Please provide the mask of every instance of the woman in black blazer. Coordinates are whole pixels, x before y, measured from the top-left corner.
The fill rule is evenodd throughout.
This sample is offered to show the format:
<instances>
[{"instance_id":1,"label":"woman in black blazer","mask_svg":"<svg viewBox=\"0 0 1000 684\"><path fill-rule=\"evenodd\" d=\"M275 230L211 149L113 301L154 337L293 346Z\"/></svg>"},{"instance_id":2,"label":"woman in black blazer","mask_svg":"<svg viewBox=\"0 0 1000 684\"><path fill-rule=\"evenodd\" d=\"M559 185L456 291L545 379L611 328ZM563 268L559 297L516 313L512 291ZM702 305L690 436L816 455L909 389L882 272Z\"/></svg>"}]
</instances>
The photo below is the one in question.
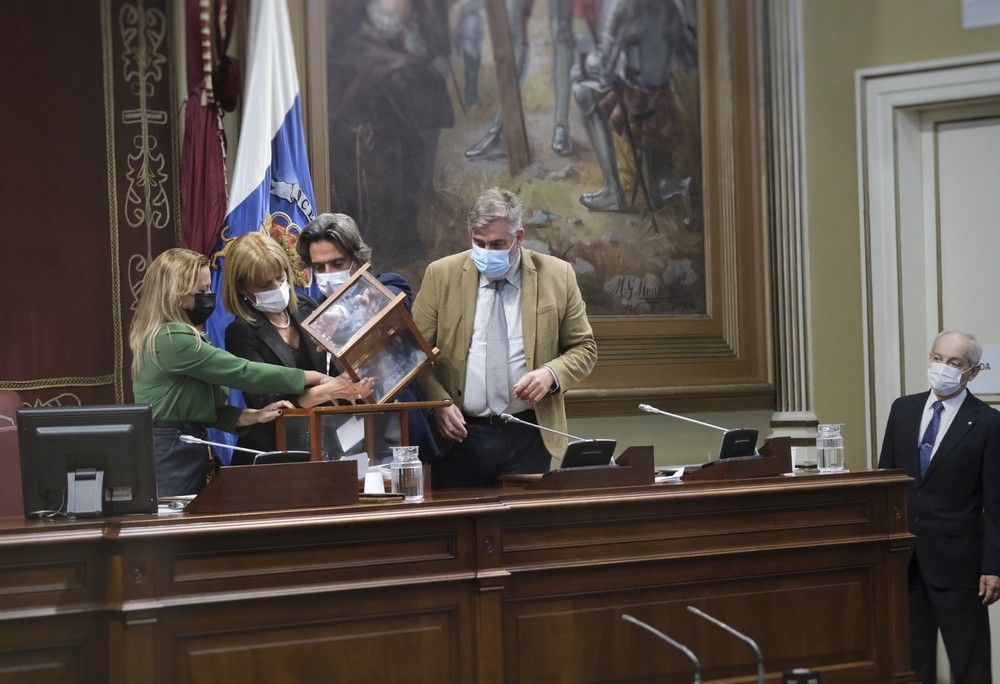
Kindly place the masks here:
<instances>
[{"instance_id":1,"label":"woman in black blazer","mask_svg":"<svg viewBox=\"0 0 1000 684\"><path fill-rule=\"evenodd\" d=\"M309 297L297 296L291 284L294 277L290 259L279 243L261 233L253 232L237 238L227 249L222 291L224 304L236 317L226 330L226 349L232 354L254 361L327 372L326 354L301 327L301 323L318 305ZM368 378L355 383L347 375L339 375L331 382L293 397L265 394L243 393L248 407L265 406L279 399L287 399L297 406L306 408L341 399L353 401L371 394L372 382ZM276 447L274 424L254 425L239 437L238 446L272 452ZM288 448L308 448L304 425L301 434L288 435Z\"/></svg>"}]
</instances>

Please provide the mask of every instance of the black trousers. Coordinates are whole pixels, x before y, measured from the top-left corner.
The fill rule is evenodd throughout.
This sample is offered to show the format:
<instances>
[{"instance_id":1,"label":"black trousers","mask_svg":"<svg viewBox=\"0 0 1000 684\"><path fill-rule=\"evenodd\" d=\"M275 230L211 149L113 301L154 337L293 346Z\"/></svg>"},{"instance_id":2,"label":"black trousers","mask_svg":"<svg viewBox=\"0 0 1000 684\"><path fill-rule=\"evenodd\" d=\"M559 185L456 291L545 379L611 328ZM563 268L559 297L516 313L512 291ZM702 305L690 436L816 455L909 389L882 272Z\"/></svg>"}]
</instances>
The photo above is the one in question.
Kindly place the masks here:
<instances>
[{"instance_id":1,"label":"black trousers","mask_svg":"<svg viewBox=\"0 0 1000 684\"><path fill-rule=\"evenodd\" d=\"M203 425L195 423L175 421L154 421L153 430L156 482L158 496L174 496L198 494L205 484L210 465L208 446L198 444L190 444L180 441L179 437L182 433L204 438L205 432Z\"/></svg>"},{"instance_id":2,"label":"black trousers","mask_svg":"<svg viewBox=\"0 0 1000 684\"><path fill-rule=\"evenodd\" d=\"M551 456L544 445L539 429L514 423L506 423L495 416L491 419L466 416L467 438L454 445L450 452L433 464L433 486L438 489L490 485L495 484L501 475L519 473L544 473L550 470ZM517 414L518 418L534 423L536 419L533 410Z\"/></svg>"},{"instance_id":3,"label":"black trousers","mask_svg":"<svg viewBox=\"0 0 1000 684\"><path fill-rule=\"evenodd\" d=\"M991 680L989 613L978 595L978 589L945 589L931 586L924 581L915 555L909 563L908 578L911 644L911 665L921 684L936 684L937 631L940 630L950 664L955 684L989 684Z\"/></svg>"}]
</instances>

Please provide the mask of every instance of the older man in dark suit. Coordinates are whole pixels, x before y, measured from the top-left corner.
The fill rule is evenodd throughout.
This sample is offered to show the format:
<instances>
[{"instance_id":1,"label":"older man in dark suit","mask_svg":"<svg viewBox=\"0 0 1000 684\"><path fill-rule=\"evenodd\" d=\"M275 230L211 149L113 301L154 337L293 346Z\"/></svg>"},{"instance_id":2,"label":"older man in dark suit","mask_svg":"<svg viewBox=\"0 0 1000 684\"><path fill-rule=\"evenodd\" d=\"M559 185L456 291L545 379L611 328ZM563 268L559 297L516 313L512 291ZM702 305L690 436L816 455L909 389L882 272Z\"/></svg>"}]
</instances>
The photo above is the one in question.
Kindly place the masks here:
<instances>
[{"instance_id":1,"label":"older man in dark suit","mask_svg":"<svg viewBox=\"0 0 1000 684\"><path fill-rule=\"evenodd\" d=\"M879 462L881 468L901 468L915 480L908 493L908 527L917 539L909 567L909 594L912 665L922 684L936 682L936 637L940 628L955 680L958 684L991 682L988 606L1000 598L1000 413L971 394L965 386L980 372L981 347L973 335L950 330L937 336L931 349L928 375L931 391L898 398L891 407Z\"/></svg>"}]
</instances>

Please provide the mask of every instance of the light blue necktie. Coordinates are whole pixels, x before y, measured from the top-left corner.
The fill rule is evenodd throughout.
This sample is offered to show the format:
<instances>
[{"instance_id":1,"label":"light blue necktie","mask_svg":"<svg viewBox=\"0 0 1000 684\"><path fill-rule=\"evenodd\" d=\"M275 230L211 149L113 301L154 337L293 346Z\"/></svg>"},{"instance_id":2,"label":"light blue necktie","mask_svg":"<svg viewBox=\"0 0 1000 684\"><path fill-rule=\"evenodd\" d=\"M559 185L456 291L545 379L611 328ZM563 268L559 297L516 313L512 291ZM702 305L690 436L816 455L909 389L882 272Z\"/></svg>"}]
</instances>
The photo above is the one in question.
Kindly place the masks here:
<instances>
[{"instance_id":1,"label":"light blue necktie","mask_svg":"<svg viewBox=\"0 0 1000 684\"><path fill-rule=\"evenodd\" d=\"M509 345L507 323L502 295L506 280L502 279L493 283L495 293L487 326L486 343L486 361L485 384L487 406L491 414L499 415L507 411L510 398L511 387L509 376Z\"/></svg>"},{"instance_id":2,"label":"light blue necktie","mask_svg":"<svg viewBox=\"0 0 1000 684\"><path fill-rule=\"evenodd\" d=\"M920 443L919 450L920 477L924 477L929 467L940 425L940 420L943 409L943 403L940 401L935 401L932 405L933 415L925 431Z\"/></svg>"}]
</instances>

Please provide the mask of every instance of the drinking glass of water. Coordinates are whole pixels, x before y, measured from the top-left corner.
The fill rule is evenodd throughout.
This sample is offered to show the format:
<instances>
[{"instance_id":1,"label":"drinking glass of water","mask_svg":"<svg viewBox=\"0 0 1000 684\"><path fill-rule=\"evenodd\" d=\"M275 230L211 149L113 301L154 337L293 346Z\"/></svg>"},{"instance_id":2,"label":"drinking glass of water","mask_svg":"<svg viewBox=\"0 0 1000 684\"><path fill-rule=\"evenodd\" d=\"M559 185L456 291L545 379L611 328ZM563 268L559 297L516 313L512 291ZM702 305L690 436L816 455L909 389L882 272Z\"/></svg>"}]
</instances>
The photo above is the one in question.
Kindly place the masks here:
<instances>
[{"instance_id":1,"label":"drinking glass of water","mask_svg":"<svg viewBox=\"0 0 1000 684\"><path fill-rule=\"evenodd\" d=\"M845 469L843 449L843 438L841 434L842 424L820 424L818 428L817 443L817 465L820 473L832 473L841 472Z\"/></svg>"}]
</instances>

